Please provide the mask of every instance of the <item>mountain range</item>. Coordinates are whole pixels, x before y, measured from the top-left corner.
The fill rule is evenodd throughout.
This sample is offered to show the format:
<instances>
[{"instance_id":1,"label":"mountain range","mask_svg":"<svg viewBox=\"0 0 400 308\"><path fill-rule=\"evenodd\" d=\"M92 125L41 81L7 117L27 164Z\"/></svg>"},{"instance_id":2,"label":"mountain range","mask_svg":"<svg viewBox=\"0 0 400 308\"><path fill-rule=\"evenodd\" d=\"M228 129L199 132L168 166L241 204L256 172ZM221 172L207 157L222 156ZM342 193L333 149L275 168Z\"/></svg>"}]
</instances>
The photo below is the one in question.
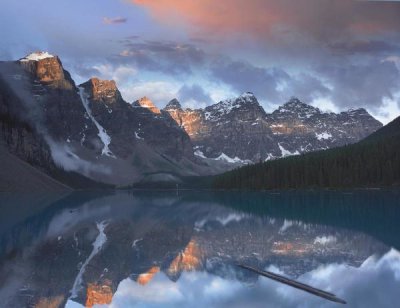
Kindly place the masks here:
<instances>
[{"instance_id":1,"label":"mountain range","mask_svg":"<svg viewBox=\"0 0 400 308\"><path fill-rule=\"evenodd\" d=\"M160 110L146 96L131 103L124 100L114 81L93 78L77 86L69 73L65 70L60 59L46 52L35 52L17 61L0 62L0 131L1 151L15 157L15 161L25 162L60 182L60 190L66 184L71 187L76 183L89 183L100 182L120 186L129 185L136 182L173 181L180 182L182 177L213 175L247 164L354 143L371 134L383 125L375 119L364 109L349 110L338 114L322 111L293 98L271 113L266 113L253 94L247 91L237 98L225 100L202 109L183 109L178 100L174 99ZM12 180L1 174L3 186L12 187L19 184L17 179Z\"/></svg>"},{"instance_id":2,"label":"mountain range","mask_svg":"<svg viewBox=\"0 0 400 308\"><path fill-rule=\"evenodd\" d=\"M214 188L223 189L250 189L254 190L267 189L281 189L338 188L342 189L361 188L398 187L400 183L400 116L391 122L357 143L322 151L318 151L294 157L290 157L246 166L217 176L214 182Z\"/></svg>"},{"instance_id":3,"label":"mountain range","mask_svg":"<svg viewBox=\"0 0 400 308\"><path fill-rule=\"evenodd\" d=\"M229 99L207 107L203 109L183 109L176 99L169 102L165 109L188 134L195 148L195 155L202 157L210 157L235 162L246 162L253 163L298 154L335 147L356 142L367 136L381 127L382 123L373 118L364 108L352 109L338 114L331 112L323 112L319 109L301 102L296 98L292 98L286 103L271 113L266 113L253 94L248 92L235 99Z\"/></svg>"}]
</instances>

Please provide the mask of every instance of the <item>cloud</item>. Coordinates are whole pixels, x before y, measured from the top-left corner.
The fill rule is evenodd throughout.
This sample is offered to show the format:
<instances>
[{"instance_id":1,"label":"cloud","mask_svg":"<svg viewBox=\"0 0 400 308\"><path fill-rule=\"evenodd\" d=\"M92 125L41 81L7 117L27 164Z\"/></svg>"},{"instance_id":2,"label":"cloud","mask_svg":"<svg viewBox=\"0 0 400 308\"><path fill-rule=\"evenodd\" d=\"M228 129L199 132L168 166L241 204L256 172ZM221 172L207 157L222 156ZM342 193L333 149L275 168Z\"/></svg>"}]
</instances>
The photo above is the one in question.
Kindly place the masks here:
<instances>
[{"instance_id":1,"label":"cloud","mask_svg":"<svg viewBox=\"0 0 400 308\"><path fill-rule=\"evenodd\" d=\"M78 75L82 78L84 79L88 79L92 77L99 76L101 74L99 70L94 67L87 66L80 63L79 64L75 64L73 68L74 73Z\"/></svg>"},{"instance_id":2,"label":"cloud","mask_svg":"<svg viewBox=\"0 0 400 308\"><path fill-rule=\"evenodd\" d=\"M124 50L120 53L120 57L116 58L121 62L134 64L139 68L154 71L159 71L171 75L176 75L189 74L193 73L193 68L201 66L205 60L205 52L199 48L192 44L182 43L167 41L130 41L124 45Z\"/></svg>"},{"instance_id":3,"label":"cloud","mask_svg":"<svg viewBox=\"0 0 400 308\"><path fill-rule=\"evenodd\" d=\"M106 79L113 80L117 83L117 86L124 83L136 75L137 71L132 66L124 65L101 64L99 64L92 67L93 70L98 72L99 73L98 77L102 79Z\"/></svg>"},{"instance_id":4,"label":"cloud","mask_svg":"<svg viewBox=\"0 0 400 308\"><path fill-rule=\"evenodd\" d=\"M178 84L166 81L133 81L135 82L122 84L119 88L125 100L132 102L142 97L146 96L154 102L158 107L162 108L172 99L176 96L177 91L179 88Z\"/></svg>"},{"instance_id":5,"label":"cloud","mask_svg":"<svg viewBox=\"0 0 400 308\"><path fill-rule=\"evenodd\" d=\"M112 60L127 67L133 65L139 70L158 72L163 74L172 80L181 82L188 76L198 80L206 76L209 90L217 85L228 85L233 93L238 94L248 91L253 92L267 108L268 104L280 105L294 95L309 104L322 98L328 99L339 109L346 109L350 107L366 107L377 113L379 108L383 107L385 98L392 99L399 87L396 81L400 78L396 58L392 56L384 57L383 60L369 59L362 61L354 61L344 57L321 64L317 63L307 69L296 72L290 72L282 67L274 66L257 66L246 60L235 60L228 56L209 53L193 44L185 44L177 42L161 41L137 41L126 44L126 49L117 57ZM196 86L181 85L181 90L177 94L181 101L191 106L201 106L212 101L203 84L196 82ZM367 46L374 45L376 50L390 50L389 45L378 41L374 42L362 42L352 45L337 44L335 48L340 53L352 54L358 52L367 51ZM163 99L168 96L163 94Z\"/></svg>"},{"instance_id":6,"label":"cloud","mask_svg":"<svg viewBox=\"0 0 400 308\"><path fill-rule=\"evenodd\" d=\"M306 73L302 73L297 75L292 75L280 68L276 67L272 67L268 68L255 66L248 62L244 61L235 61L221 57L211 65L211 73L217 79L230 85L238 93L249 91L253 92L258 98L271 103L280 104L292 96L297 96L302 99L309 101L329 93L329 89L325 86L321 80Z\"/></svg>"},{"instance_id":7,"label":"cloud","mask_svg":"<svg viewBox=\"0 0 400 308\"><path fill-rule=\"evenodd\" d=\"M110 167L102 164L88 161L77 156L73 151L67 144L55 142L50 136L44 136L46 141L50 148L52 157L56 165L57 165L67 171L75 171L80 173L86 176L90 176L90 174L94 172L102 174L110 174L111 172Z\"/></svg>"},{"instance_id":8,"label":"cloud","mask_svg":"<svg viewBox=\"0 0 400 308\"><path fill-rule=\"evenodd\" d=\"M397 44L380 40L353 40L351 41L344 41L331 43L329 46L334 53L343 54L353 55L358 54L371 54L375 55L380 54L385 54L398 53L400 50L400 46Z\"/></svg>"},{"instance_id":9,"label":"cloud","mask_svg":"<svg viewBox=\"0 0 400 308\"><path fill-rule=\"evenodd\" d=\"M148 9L155 18L164 23L182 26L182 22L186 24L188 30L195 36L203 37L216 35L221 37L243 33L260 38L273 37L275 33L283 34L293 32L305 33L319 41L330 41L349 36L358 35L380 34L384 32L398 32L400 28L400 22L398 15L400 8L400 3L389 1L385 3L378 2L311 0L301 0L297 1L283 0L279 1L271 0L255 0L250 2L246 0L231 0L228 7L223 1L207 0L203 1L189 0L184 2L177 0L162 0L158 1L146 0L130 0L135 4L143 6Z\"/></svg>"},{"instance_id":10,"label":"cloud","mask_svg":"<svg viewBox=\"0 0 400 308\"><path fill-rule=\"evenodd\" d=\"M147 285L143 286L128 278L120 283L110 305L104 307L116 308L124 307L249 307L337 307L337 304L265 278L259 278L257 283L251 287L233 279L226 279L204 272L184 272L177 282L170 281L164 273L157 274ZM379 259L370 257L358 268L342 264L334 264L320 267L299 277L300 281L334 293L339 297L345 299L350 307L392 307L398 297L398 286L400 282L400 253L393 249ZM268 270L281 273L279 269L272 266Z\"/></svg>"},{"instance_id":11,"label":"cloud","mask_svg":"<svg viewBox=\"0 0 400 308\"><path fill-rule=\"evenodd\" d=\"M178 99L182 103L187 107L195 108L204 107L212 103L212 100L210 96L201 86L197 84L189 85L184 84L179 90L177 94Z\"/></svg>"},{"instance_id":12,"label":"cloud","mask_svg":"<svg viewBox=\"0 0 400 308\"><path fill-rule=\"evenodd\" d=\"M214 61L211 67L211 74L217 79L230 85L238 93L249 91L253 92L257 97L269 100L270 101L280 101L280 96L277 89L280 84L286 81L291 77L283 70L278 68L272 68L268 69L261 67L257 67L248 62L242 61L233 61L227 58L220 57L218 60Z\"/></svg>"},{"instance_id":13,"label":"cloud","mask_svg":"<svg viewBox=\"0 0 400 308\"><path fill-rule=\"evenodd\" d=\"M126 23L127 22L127 18L119 17L111 18L107 17L103 17L103 23L109 25L113 24L117 24Z\"/></svg>"},{"instance_id":14,"label":"cloud","mask_svg":"<svg viewBox=\"0 0 400 308\"><path fill-rule=\"evenodd\" d=\"M381 61L373 60L369 62L361 64L344 63L340 65L328 64L320 68L319 72L328 79L328 83L332 86L331 97L332 101L338 106L343 107L355 106L356 107L364 107L376 110L384 105L384 99L392 99L399 90L400 73L394 62L390 61Z\"/></svg>"}]
</instances>

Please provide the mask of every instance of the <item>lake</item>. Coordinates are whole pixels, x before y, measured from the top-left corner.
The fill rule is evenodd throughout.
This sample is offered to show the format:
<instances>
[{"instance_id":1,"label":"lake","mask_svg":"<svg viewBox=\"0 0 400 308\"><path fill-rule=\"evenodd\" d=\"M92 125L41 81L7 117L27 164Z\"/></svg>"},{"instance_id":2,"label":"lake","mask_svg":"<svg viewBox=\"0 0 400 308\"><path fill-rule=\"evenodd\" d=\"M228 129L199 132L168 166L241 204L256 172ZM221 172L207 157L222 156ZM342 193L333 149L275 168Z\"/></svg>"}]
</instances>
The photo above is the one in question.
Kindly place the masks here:
<instances>
[{"instance_id":1,"label":"lake","mask_svg":"<svg viewBox=\"0 0 400 308\"><path fill-rule=\"evenodd\" d=\"M332 293L347 302L346 307L398 307L400 293L400 191L364 191L280 192L131 191L77 192L68 195L0 194L0 298L2 307L263 307L336 307L341 305L258 275L237 265L242 264L281 275Z\"/></svg>"}]
</instances>

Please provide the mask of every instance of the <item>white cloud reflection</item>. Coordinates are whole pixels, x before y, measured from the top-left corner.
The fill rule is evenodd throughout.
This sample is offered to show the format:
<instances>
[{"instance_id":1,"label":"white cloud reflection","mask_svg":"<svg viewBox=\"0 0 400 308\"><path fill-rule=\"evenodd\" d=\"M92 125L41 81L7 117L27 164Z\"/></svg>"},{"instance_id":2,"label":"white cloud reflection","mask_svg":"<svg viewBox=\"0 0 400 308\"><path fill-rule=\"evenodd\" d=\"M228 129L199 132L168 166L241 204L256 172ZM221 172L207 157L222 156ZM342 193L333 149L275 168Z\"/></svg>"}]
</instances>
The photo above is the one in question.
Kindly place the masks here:
<instances>
[{"instance_id":1,"label":"white cloud reflection","mask_svg":"<svg viewBox=\"0 0 400 308\"><path fill-rule=\"evenodd\" d=\"M120 283L111 304L98 306L111 308L128 307L337 307L338 304L324 300L304 292L261 277L255 285L247 285L235 280L229 280L204 272L185 272L176 283L172 281L163 273L159 273L147 285L143 286L128 278ZM358 268L342 264L334 264L320 267L299 277L298 280L334 293L348 302L347 307L396 307L400 282L400 253L393 249L380 258L370 257ZM281 272L277 268L272 267L268 268L276 272ZM74 307L74 303L69 302L66 307Z\"/></svg>"}]
</instances>

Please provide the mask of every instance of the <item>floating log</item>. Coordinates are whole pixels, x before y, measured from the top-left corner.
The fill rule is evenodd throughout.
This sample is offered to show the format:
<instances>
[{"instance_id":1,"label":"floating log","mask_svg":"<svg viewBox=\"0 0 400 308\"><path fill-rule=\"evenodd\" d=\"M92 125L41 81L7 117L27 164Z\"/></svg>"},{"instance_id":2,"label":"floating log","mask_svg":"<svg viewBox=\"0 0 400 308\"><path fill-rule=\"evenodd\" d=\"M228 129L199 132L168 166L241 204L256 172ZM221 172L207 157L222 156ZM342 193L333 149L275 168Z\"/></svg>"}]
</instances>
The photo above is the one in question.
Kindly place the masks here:
<instances>
[{"instance_id":1,"label":"floating log","mask_svg":"<svg viewBox=\"0 0 400 308\"><path fill-rule=\"evenodd\" d=\"M271 279L279 282L293 287L304 291L323 298L328 300L342 304L346 304L346 301L337 297L335 294L319 289L313 287L308 285L288 278L268 271L262 271L253 267L247 265L241 264L237 265L242 268L253 272L257 274Z\"/></svg>"}]
</instances>

